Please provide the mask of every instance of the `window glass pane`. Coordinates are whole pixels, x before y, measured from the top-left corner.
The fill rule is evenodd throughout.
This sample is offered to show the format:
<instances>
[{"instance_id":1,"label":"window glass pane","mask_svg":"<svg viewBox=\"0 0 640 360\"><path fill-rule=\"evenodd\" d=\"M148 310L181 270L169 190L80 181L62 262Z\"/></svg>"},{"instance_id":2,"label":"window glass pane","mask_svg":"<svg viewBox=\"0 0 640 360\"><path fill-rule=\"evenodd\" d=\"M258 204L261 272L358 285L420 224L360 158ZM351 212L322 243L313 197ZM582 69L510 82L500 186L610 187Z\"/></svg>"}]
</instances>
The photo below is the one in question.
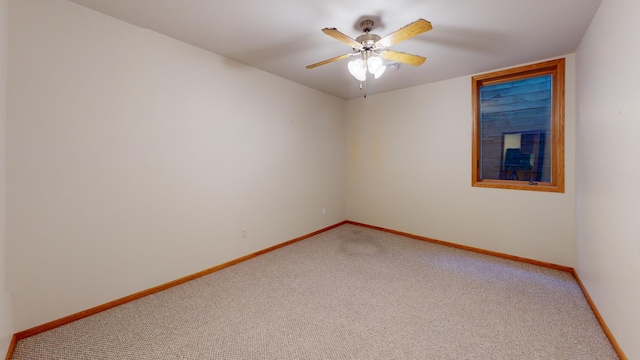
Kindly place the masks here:
<instances>
[{"instance_id":1,"label":"window glass pane","mask_svg":"<svg viewBox=\"0 0 640 360\"><path fill-rule=\"evenodd\" d=\"M551 136L552 122L552 75L544 75L529 78L481 86L479 90L480 104L480 162L479 175L480 179L486 179L543 182L552 182L551 150L552 140Z\"/></svg>"}]
</instances>

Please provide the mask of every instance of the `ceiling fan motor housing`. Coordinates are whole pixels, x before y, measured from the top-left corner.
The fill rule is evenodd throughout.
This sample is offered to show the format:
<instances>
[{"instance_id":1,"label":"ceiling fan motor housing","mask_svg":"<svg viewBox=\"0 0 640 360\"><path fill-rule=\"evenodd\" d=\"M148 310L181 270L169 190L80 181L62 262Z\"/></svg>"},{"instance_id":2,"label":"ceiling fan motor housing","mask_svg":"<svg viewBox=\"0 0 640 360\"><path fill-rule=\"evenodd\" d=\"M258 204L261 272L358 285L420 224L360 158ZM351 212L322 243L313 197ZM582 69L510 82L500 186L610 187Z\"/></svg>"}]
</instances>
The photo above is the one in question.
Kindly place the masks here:
<instances>
[{"instance_id":1,"label":"ceiling fan motor housing","mask_svg":"<svg viewBox=\"0 0 640 360\"><path fill-rule=\"evenodd\" d=\"M357 42L361 43L364 49L362 50L373 50L376 45L381 38L379 35L366 33L360 36L355 39Z\"/></svg>"}]
</instances>

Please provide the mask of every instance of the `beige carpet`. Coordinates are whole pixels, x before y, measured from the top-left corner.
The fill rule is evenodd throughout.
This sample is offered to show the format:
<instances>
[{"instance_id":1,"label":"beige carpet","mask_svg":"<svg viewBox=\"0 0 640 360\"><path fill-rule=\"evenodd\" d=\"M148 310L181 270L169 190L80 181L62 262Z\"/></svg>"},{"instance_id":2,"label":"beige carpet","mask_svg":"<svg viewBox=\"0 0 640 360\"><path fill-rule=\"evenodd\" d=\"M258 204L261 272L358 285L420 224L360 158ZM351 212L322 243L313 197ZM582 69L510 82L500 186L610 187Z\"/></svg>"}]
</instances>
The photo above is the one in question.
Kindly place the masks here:
<instances>
[{"instance_id":1,"label":"beige carpet","mask_svg":"<svg viewBox=\"0 0 640 360\"><path fill-rule=\"evenodd\" d=\"M18 342L12 359L415 359L618 359L572 275L567 273L463 251L352 225L343 226L187 283Z\"/></svg>"}]
</instances>

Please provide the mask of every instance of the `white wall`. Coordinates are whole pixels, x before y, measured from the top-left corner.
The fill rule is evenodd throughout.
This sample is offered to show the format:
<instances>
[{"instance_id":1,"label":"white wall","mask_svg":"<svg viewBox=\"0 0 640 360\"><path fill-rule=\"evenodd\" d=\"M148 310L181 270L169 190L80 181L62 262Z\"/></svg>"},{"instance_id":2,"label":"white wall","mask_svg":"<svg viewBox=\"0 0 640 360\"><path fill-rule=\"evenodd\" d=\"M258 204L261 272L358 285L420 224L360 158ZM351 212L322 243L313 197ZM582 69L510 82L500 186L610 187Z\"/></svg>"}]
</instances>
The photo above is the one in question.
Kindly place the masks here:
<instances>
[{"instance_id":1,"label":"white wall","mask_svg":"<svg viewBox=\"0 0 640 360\"><path fill-rule=\"evenodd\" d=\"M566 64L566 106L565 127L566 193L552 193L471 187L471 141L472 135L471 92L471 75L463 77L349 101L347 107L347 187L346 216L351 220L455 243L572 267L575 261L575 188L574 184L575 128L574 57L569 55Z\"/></svg>"},{"instance_id":2,"label":"white wall","mask_svg":"<svg viewBox=\"0 0 640 360\"><path fill-rule=\"evenodd\" d=\"M344 101L141 28L130 25L63 0L10 0L9 95L7 168L8 174L8 254L16 330L23 330L216 265L314 231L344 220ZM241 238L241 227L248 227L248 238Z\"/></svg>"},{"instance_id":3,"label":"white wall","mask_svg":"<svg viewBox=\"0 0 640 360\"><path fill-rule=\"evenodd\" d=\"M6 353L12 336L14 332L12 314L11 300L7 285L7 279L8 268L6 260L6 148L6 129L7 107L7 71L8 49L8 0L0 0L0 355Z\"/></svg>"},{"instance_id":4,"label":"white wall","mask_svg":"<svg viewBox=\"0 0 640 360\"><path fill-rule=\"evenodd\" d=\"M637 162L640 151L640 89L637 84L640 77L640 2L633 0L603 0L601 5L576 53L578 82L577 173L577 225L578 259L577 270L605 321L629 359L640 359L640 279L640 230L638 224L640 212L640 167Z\"/></svg>"}]
</instances>

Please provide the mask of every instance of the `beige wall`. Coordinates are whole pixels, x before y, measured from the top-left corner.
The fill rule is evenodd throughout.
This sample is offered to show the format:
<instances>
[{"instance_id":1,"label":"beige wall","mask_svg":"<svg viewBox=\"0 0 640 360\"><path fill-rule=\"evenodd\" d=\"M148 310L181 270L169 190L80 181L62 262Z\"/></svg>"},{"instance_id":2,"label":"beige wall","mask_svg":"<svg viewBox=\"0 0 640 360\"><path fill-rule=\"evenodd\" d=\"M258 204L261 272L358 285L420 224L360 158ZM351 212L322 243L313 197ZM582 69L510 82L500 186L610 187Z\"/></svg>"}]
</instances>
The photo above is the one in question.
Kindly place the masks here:
<instances>
[{"instance_id":1,"label":"beige wall","mask_svg":"<svg viewBox=\"0 0 640 360\"><path fill-rule=\"evenodd\" d=\"M603 0L601 5L576 53L578 81L577 180L577 243L578 255L577 270L603 317L629 359L640 359L640 256L640 237L638 227L640 212L640 167L637 162L640 151L640 89L637 84L640 77L640 43L638 36L640 32L640 3L636 0Z\"/></svg>"},{"instance_id":2,"label":"beige wall","mask_svg":"<svg viewBox=\"0 0 640 360\"><path fill-rule=\"evenodd\" d=\"M8 348L11 337L14 332L12 316L12 311L11 300L6 281L8 269L6 262L6 163L6 139L7 97L7 67L8 45L8 0L0 0L0 356L5 353Z\"/></svg>"},{"instance_id":3,"label":"beige wall","mask_svg":"<svg viewBox=\"0 0 640 360\"><path fill-rule=\"evenodd\" d=\"M567 59L566 78L566 190L564 194L471 187L471 77L467 76L430 84L349 101L347 105L347 188L346 212L347 219L455 243L572 267L575 261L575 200L574 171L575 95L574 58L571 54Z\"/></svg>"},{"instance_id":4,"label":"beige wall","mask_svg":"<svg viewBox=\"0 0 640 360\"><path fill-rule=\"evenodd\" d=\"M177 41L116 20L63 0L11 0L9 64L8 169L8 244L10 280L16 329L21 330L80 311L245 255L343 221L344 147L344 101ZM241 238L241 227L248 228L248 238Z\"/></svg>"}]
</instances>

